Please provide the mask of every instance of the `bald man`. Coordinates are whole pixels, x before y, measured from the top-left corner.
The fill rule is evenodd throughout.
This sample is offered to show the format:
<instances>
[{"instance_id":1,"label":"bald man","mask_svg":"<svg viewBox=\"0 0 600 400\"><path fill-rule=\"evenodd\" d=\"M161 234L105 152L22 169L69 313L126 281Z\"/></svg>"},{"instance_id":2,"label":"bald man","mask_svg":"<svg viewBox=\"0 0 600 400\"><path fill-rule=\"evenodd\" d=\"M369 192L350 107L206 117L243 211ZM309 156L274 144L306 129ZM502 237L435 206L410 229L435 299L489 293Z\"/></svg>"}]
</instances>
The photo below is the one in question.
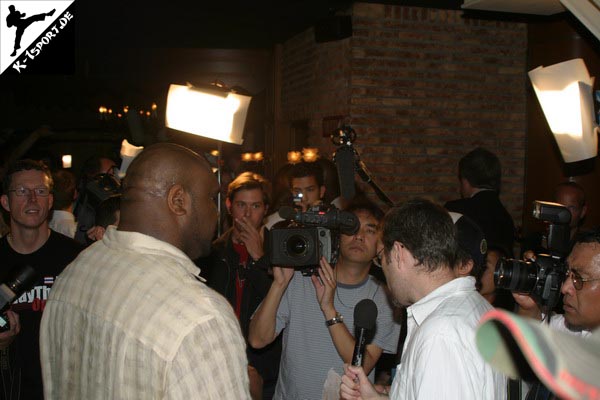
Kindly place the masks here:
<instances>
[{"instance_id":1,"label":"bald man","mask_svg":"<svg viewBox=\"0 0 600 400\"><path fill-rule=\"evenodd\" d=\"M67 267L54 286L43 316L40 338L45 399L250 399L244 340L232 309L222 297L198 280L199 270L191 260L208 254L217 221L217 214L214 198L219 188L206 160L187 148L172 144L158 144L146 148L131 164L124 182L119 228L109 227L103 239L93 244Z\"/></svg>"}]
</instances>

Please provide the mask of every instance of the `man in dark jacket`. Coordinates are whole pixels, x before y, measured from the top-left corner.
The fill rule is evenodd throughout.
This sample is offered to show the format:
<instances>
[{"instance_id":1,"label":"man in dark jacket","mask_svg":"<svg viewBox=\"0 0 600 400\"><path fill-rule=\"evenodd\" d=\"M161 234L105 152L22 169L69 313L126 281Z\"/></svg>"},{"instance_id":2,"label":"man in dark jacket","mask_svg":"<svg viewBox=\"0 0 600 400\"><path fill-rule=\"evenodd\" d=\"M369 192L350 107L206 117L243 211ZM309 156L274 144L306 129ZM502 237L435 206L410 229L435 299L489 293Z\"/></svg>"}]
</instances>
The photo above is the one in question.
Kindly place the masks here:
<instances>
[{"instance_id":1,"label":"man in dark jacket","mask_svg":"<svg viewBox=\"0 0 600 400\"><path fill-rule=\"evenodd\" d=\"M207 258L198 261L209 286L225 296L232 306L239 320L244 337L247 339L250 318L269 290L272 280L268 273L269 261L263 250L264 234L263 220L269 208L269 200L270 186L267 180L260 175L249 171L241 174L229 184L226 199L226 207L232 219L232 227L213 243L211 255ZM247 353L250 366L254 367L261 376L264 383L265 398L274 386L277 379L281 345L279 339L272 346L259 350L248 347Z\"/></svg>"},{"instance_id":2,"label":"man in dark jacket","mask_svg":"<svg viewBox=\"0 0 600 400\"><path fill-rule=\"evenodd\" d=\"M449 211L460 213L469 217L482 229L489 245L500 246L508 254L513 254L514 226L512 218L499 199L501 176L501 166L498 157L490 151L480 147L471 151L459 161L459 175L461 199L450 201L445 204L445 208Z\"/></svg>"}]
</instances>

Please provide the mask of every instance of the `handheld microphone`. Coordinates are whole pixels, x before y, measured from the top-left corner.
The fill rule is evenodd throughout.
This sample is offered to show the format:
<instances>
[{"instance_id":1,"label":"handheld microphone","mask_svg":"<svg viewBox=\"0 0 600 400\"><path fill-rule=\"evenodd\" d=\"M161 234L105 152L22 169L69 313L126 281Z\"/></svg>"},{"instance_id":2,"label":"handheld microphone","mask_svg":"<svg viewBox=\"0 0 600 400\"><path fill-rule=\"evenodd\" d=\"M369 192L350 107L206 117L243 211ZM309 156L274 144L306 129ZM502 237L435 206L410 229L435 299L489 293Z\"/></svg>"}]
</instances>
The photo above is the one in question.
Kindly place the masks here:
<instances>
[{"instance_id":1,"label":"handheld microphone","mask_svg":"<svg viewBox=\"0 0 600 400\"><path fill-rule=\"evenodd\" d=\"M352 358L352 366L362 366L363 362L363 358L365 350L367 337L370 332L374 329L378 312L376 304L370 299L363 299L355 306L354 313L354 321L356 332L355 339L355 346Z\"/></svg>"},{"instance_id":2,"label":"handheld microphone","mask_svg":"<svg viewBox=\"0 0 600 400\"><path fill-rule=\"evenodd\" d=\"M355 162L354 149L349 146L343 146L337 150L334 157L338 173L339 183L341 196L350 201L355 195L355 186L354 182Z\"/></svg>"}]
</instances>

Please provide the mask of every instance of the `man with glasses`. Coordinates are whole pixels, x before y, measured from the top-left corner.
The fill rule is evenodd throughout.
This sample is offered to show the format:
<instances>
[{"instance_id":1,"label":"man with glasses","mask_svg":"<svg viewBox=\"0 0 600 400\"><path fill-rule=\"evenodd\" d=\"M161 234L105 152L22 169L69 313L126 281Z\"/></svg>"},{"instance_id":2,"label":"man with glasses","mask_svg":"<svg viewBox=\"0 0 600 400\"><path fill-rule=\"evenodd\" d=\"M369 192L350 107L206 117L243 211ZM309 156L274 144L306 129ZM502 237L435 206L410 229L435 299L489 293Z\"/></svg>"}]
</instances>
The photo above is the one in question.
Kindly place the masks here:
<instances>
[{"instance_id":1,"label":"man with glasses","mask_svg":"<svg viewBox=\"0 0 600 400\"><path fill-rule=\"evenodd\" d=\"M49 292L57 276L78 254L83 247L68 237L49 229L48 215L53 205L53 181L49 169L41 162L30 160L21 160L10 166L3 181L3 193L0 199L2 206L10 218L10 233L0 240L0 282L4 283L16 268L26 265L33 267L37 274L36 282L31 290L25 293L14 302L9 312L10 330L0 333L0 389L7 399L42 399L42 383L39 356L39 329L41 318Z\"/></svg>"},{"instance_id":2,"label":"man with glasses","mask_svg":"<svg viewBox=\"0 0 600 400\"><path fill-rule=\"evenodd\" d=\"M318 274L307 277L292 268L273 267L274 281L265 299L257 310L250 323L249 343L257 348L267 347L283 329L281 366L274 399L323 399L324 385L331 370L341 375L343 371L343 364L351 362L355 344L354 331L354 309L357 303L365 298L372 299L377 306L378 312L374 337L367 346L363 360L365 370L373 380L373 369L383 351L395 353L401 326L393 321L392 310L384 287L369 274L371 263L376 259L379 224L383 214L379 208L367 201L357 202L349 205L346 211L354 213L360 221L360 228L355 235L340 235L340 252L337 264L332 266L322 257ZM334 390L337 394L339 383Z\"/></svg>"},{"instance_id":3,"label":"man with glasses","mask_svg":"<svg viewBox=\"0 0 600 400\"><path fill-rule=\"evenodd\" d=\"M600 227L576 237L573 248L566 261L568 268L565 279L561 287L561 292L563 296L563 304L564 314L552 314L550 320L550 325L556 329L586 336L594 329L600 327ZM520 307L519 314L542 320L543 317L540 309L530 296L514 294L515 299Z\"/></svg>"},{"instance_id":4,"label":"man with glasses","mask_svg":"<svg viewBox=\"0 0 600 400\"><path fill-rule=\"evenodd\" d=\"M390 210L383 219L382 242L379 246L385 248L382 254L383 270L387 279L387 284L396 305L407 307L407 336L401 359L388 397L395 399L506 399L506 381L503 375L492 370L477 351L474 336L480 317L493 307L476 291L474 276L457 277L454 269L456 253L458 245L456 229L448 212L441 207L423 199L414 199ZM342 379L340 394L342 399L374 399L387 396L387 388L375 388L367 379L363 368L350 366Z\"/></svg>"},{"instance_id":5,"label":"man with glasses","mask_svg":"<svg viewBox=\"0 0 600 400\"><path fill-rule=\"evenodd\" d=\"M213 242L211 254L206 258L197 261L209 286L225 296L234 309L240 323L244 337L247 338L250 318L268 291L272 280L268 275L269 261L263 251L264 233L263 220L269 208L270 183L259 174L244 171L229 184L225 203L232 220L231 227L223 235ZM276 381L281 350L280 340L267 349L258 351L248 346L247 351L249 365L257 370L264 383L265 393L272 392ZM250 376L253 390L261 391L260 378L255 382L252 369Z\"/></svg>"}]
</instances>

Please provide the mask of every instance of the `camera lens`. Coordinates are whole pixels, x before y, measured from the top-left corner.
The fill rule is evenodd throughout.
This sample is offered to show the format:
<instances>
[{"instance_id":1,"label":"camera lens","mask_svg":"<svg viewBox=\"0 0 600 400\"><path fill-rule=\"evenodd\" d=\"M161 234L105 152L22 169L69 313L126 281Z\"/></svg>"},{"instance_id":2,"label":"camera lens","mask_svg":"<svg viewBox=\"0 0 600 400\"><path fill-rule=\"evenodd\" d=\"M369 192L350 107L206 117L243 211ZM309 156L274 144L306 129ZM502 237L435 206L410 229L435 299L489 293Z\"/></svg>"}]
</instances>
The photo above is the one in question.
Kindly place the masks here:
<instances>
[{"instance_id":1,"label":"camera lens","mask_svg":"<svg viewBox=\"0 0 600 400\"><path fill-rule=\"evenodd\" d=\"M536 286L538 278L538 266L534 263L511 259L507 259L503 258L498 261L494 274L494 280L497 287L507 289L512 292L516 292L529 294L532 293Z\"/></svg>"},{"instance_id":2,"label":"camera lens","mask_svg":"<svg viewBox=\"0 0 600 400\"><path fill-rule=\"evenodd\" d=\"M298 235L293 235L288 238L286 243L286 247L287 253L291 256L300 257L304 256L307 252L308 248L308 243L305 237Z\"/></svg>"}]
</instances>

